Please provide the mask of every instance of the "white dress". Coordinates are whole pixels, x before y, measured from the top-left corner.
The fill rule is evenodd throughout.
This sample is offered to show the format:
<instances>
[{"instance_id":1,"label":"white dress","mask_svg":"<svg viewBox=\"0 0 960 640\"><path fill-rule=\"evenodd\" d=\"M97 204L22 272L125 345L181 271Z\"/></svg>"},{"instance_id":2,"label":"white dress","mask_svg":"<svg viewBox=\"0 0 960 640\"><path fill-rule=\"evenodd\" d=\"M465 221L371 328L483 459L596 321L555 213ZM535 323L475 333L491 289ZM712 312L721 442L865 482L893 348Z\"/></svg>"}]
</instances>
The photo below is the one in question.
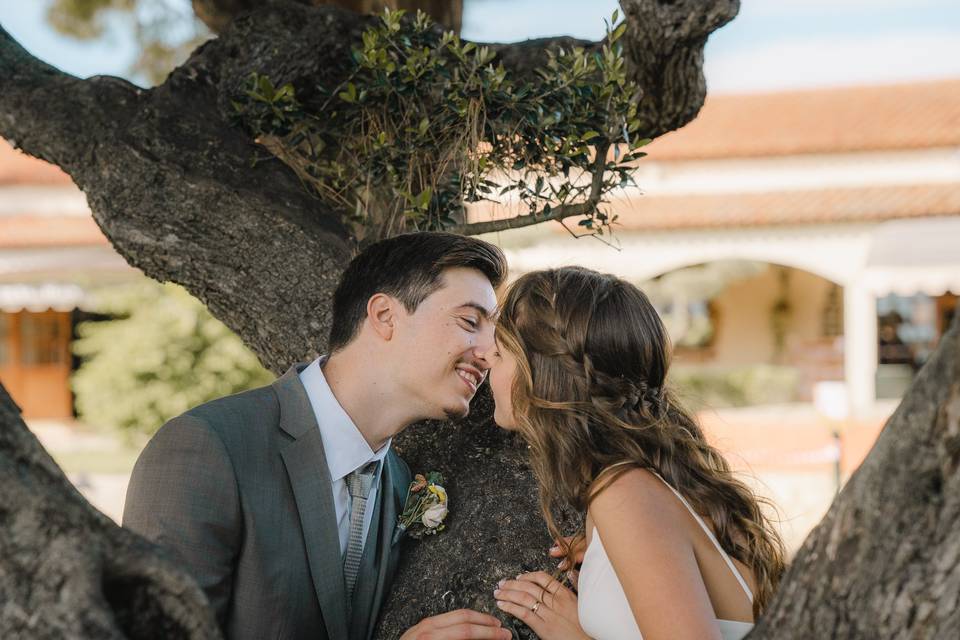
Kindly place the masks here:
<instances>
[{"instance_id":1,"label":"white dress","mask_svg":"<svg viewBox=\"0 0 960 640\"><path fill-rule=\"evenodd\" d=\"M642 636L622 587L604 549L598 529L594 528L592 538L582 561L578 584L578 616L583 631L591 638L598 640L642 640ZM752 603L753 595L745 580L706 524L681 495L664 481L691 513L706 533L724 559ZM723 640L740 640L753 628L753 623L717 619Z\"/></svg>"}]
</instances>

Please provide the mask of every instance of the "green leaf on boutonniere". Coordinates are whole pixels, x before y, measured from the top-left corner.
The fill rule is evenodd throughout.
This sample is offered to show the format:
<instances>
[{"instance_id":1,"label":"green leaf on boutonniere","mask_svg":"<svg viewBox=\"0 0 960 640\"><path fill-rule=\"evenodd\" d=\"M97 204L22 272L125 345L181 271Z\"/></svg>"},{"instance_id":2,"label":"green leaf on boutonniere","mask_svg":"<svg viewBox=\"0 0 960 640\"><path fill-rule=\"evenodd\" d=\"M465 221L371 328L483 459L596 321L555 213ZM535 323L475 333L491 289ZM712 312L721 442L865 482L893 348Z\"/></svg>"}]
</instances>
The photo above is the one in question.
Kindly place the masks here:
<instances>
[{"instance_id":1,"label":"green leaf on boutonniere","mask_svg":"<svg viewBox=\"0 0 960 640\"><path fill-rule=\"evenodd\" d=\"M415 539L419 539L426 535L434 535L445 528L444 521L448 513L448 495L443 485L444 479L441 473L435 472L429 472L425 474L416 474L409 486L403 510L398 520L395 536L396 540L405 532Z\"/></svg>"}]
</instances>

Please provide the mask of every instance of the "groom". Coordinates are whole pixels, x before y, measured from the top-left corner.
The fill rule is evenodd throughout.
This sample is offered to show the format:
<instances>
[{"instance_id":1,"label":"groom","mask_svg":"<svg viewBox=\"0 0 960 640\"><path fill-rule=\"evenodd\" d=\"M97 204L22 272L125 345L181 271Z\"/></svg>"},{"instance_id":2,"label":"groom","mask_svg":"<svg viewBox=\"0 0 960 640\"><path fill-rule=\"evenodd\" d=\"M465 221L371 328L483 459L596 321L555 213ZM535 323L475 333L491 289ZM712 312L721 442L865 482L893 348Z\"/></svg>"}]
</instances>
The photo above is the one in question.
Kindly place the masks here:
<instances>
[{"instance_id":1,"label":"groom","mask_svg":"<svg viewBox=\"0 0 960 640\"><path fill-rule=\"evenodd\" d=\"M393 579L400 545L394 543L394 530L410 480L410 469L390 448L392 437L414 422L429 418L456 418L468 414L470 401L489 367L485 358L493 342L494 289L505 279L506 265L500 249L477 239L445 233L420 233L396 237L374 244L355 257L344 272L334 296L328 357L294 366L271 385L207 403L167 422L143 451L132 473L122 524L168 549L195 577L208 596L225 636L238 639L293 638L364 640L371 638L378 614ZM432 638L511 638L496 619L468 610L428 618L403 635L405 640L415 640L429 631Z\"/></svg>"}]
</instances>

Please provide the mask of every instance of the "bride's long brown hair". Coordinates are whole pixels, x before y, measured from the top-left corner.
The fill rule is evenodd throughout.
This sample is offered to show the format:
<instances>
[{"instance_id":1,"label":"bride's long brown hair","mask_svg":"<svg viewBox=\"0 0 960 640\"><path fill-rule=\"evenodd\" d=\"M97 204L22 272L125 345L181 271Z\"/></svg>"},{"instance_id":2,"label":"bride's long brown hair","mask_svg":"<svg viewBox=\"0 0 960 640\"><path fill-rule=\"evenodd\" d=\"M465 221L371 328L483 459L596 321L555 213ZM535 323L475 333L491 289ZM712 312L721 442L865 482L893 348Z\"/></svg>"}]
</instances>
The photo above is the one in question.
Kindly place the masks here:
<instances>
[{"instance_id":1,"label":"bride's long brown hair","mask_svg":"<svg viewBox=\"0 0 960 640\"><path fill-rule=\"evenodd\" d=\"M671 352L668 335L652 304L638 288L616 277L574 266L528 273L517 280L506 293L496 331L498 344L517 359L517 372L511 392L517 428L530 446L532 467L538 481L543 514L554 540L562 537L553 515L554 507L571 507L584 514L594 498L619 476L633 468L652 469L685 497L699 514L706 517L723 549L752 570L758 586L754 601L754 616L765 610L784 570L784 546L761 505L763 501L744 483L734 477L725 458L707 442L696 420L680 405L665 385Z\"/></svg>"}]
</instances>

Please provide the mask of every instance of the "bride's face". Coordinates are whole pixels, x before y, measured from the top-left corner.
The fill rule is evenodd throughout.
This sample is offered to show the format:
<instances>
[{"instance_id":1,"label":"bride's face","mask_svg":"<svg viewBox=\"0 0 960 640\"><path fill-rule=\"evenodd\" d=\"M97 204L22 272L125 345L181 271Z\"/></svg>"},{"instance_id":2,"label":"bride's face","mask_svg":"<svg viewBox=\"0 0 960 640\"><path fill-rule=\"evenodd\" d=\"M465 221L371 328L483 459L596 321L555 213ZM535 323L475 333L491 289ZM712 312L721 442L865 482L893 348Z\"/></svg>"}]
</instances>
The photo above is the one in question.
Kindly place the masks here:
<instances>
[{"instance_id":1,"label":"bride's face","mask_svg":"<svg viewBox=\"0 0 960 640\"><path fill-rule=\"evenodd\" d=\"M513 411L511 393L517 367L515 357L498 343L495 343L493 355L488 360L491 366L489 374L489 380L495 403L494 421L502 428L509 430L516 430L516 422Z\"/></svg>"}]
</instances>

